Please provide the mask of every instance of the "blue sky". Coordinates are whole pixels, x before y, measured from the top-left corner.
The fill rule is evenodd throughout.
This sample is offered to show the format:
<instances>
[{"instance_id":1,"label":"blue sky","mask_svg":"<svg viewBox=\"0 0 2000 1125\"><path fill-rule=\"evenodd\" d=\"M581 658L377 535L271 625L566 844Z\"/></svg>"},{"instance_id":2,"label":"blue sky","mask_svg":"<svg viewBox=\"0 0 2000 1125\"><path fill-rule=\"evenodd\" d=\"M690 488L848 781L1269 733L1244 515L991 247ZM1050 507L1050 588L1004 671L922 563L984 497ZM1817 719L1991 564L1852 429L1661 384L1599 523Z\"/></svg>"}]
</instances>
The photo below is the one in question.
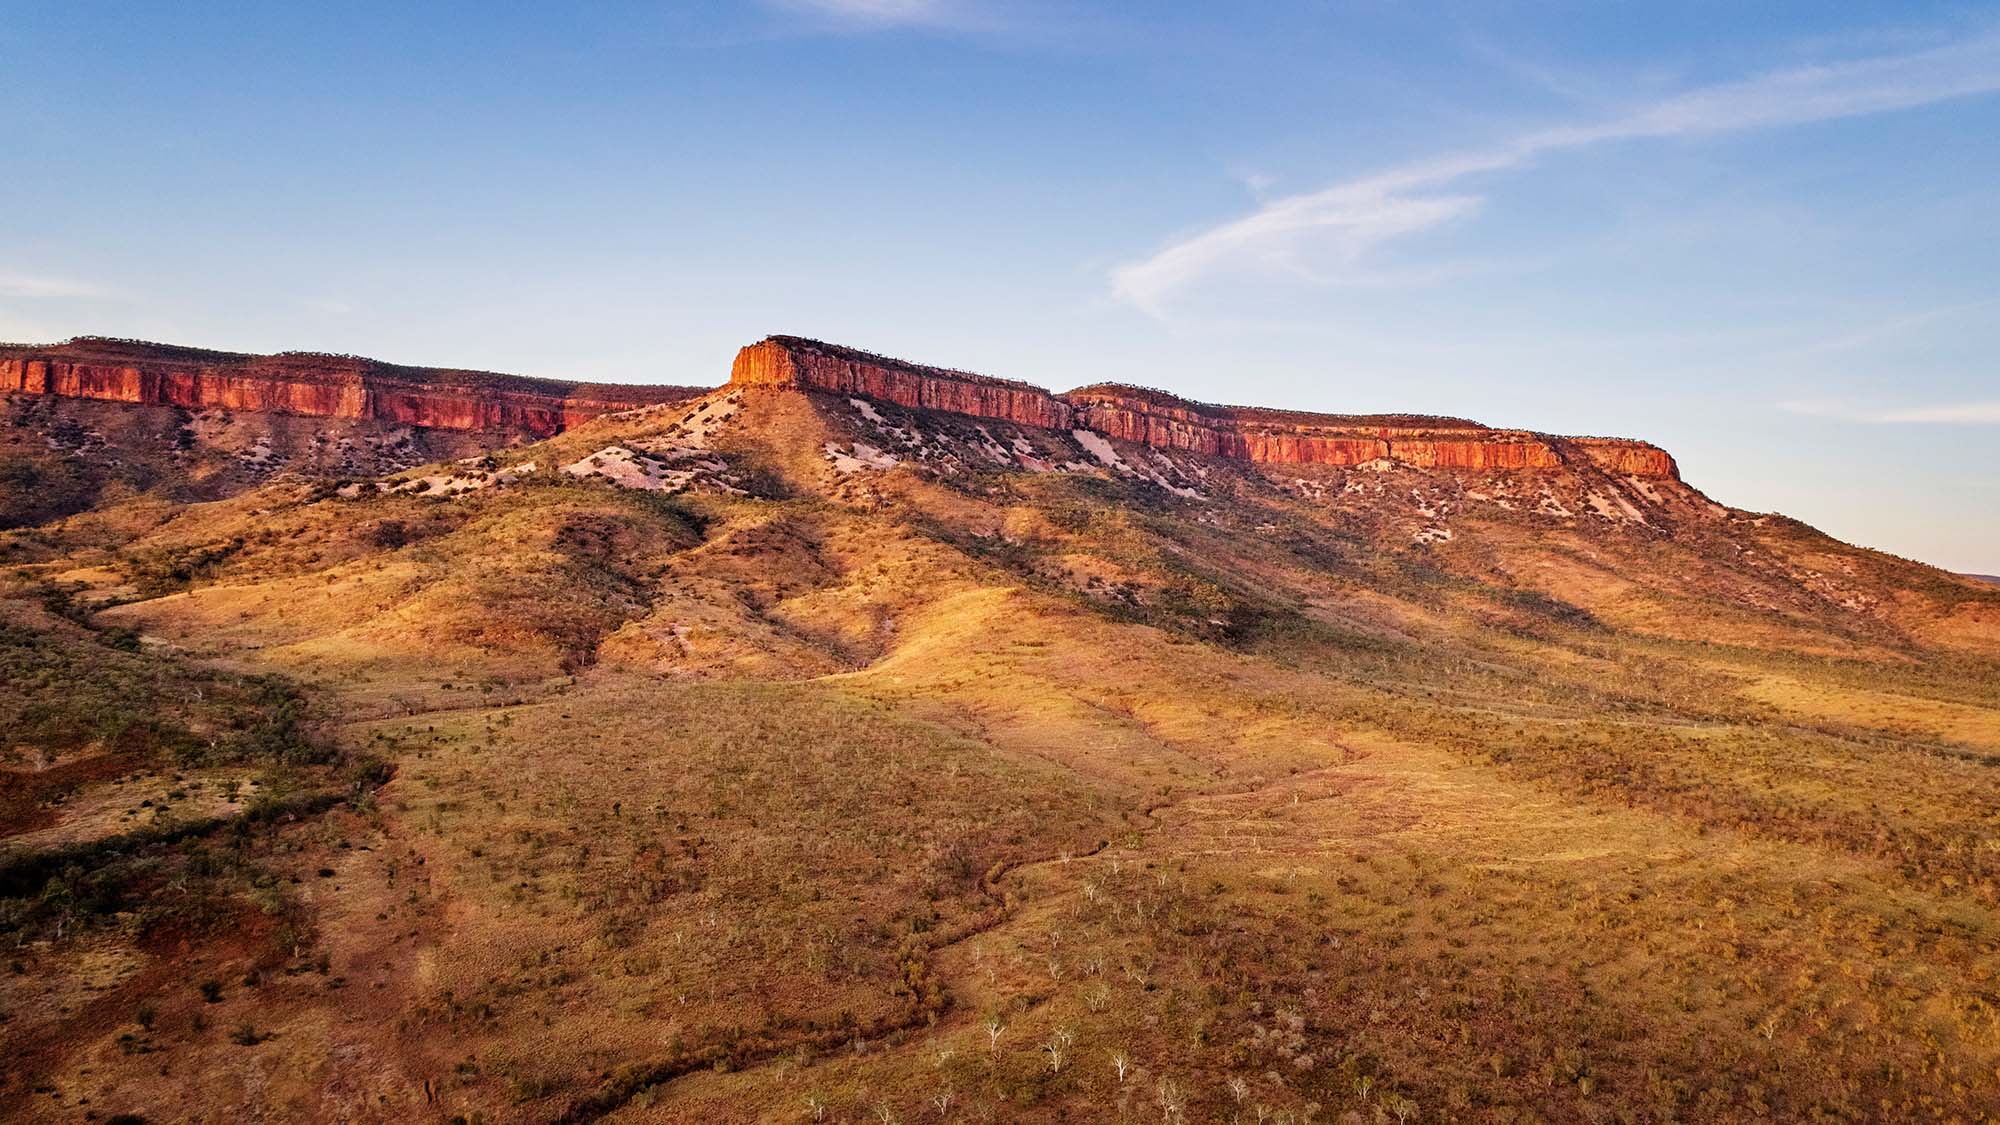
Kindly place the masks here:
<instances>
[{"instance_id":1,"label":"blue sky","mask_svg":"<svg viewBox=\"0 0 2000 1125\"><path fill-rule=\"evenodd\" d=\"M1081 3L993 0L752 0L730 4L137 4L0 0L0 49L12 65L0 102L0 340L114 334L254 350L304 348L585 379L719 382L737 345L787 331L1064 388L1113 378L1206 399L1338 411L1425 410L1553 431L1644 436L1672 449L1690 481L1731 505L1793 514L1847 539L1963 570L2000 571L2000 5L1789 3Z\"/></svg>"}]
</instances>

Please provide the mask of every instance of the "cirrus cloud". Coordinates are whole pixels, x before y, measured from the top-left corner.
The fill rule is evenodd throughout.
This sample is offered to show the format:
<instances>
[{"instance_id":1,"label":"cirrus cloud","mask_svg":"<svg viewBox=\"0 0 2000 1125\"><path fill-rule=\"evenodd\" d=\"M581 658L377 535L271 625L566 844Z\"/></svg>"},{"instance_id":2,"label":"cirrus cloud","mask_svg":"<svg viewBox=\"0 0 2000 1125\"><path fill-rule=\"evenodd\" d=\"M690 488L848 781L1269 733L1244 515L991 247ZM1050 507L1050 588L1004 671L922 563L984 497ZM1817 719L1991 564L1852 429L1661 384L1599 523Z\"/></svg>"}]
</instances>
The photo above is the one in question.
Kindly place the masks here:
<instances>
[{"instance_id":1,"label":"cirrus cloud","mask_svg":"<svg viewBox=\"0 0 2000 1125\"><path fill-rule=\"evenodd\" d=\"M962 0L767 0L768 5L782 11L815 18L828 23L858 29L885 29L899 27L915 27L945 29L961 29L984 23L986 18L976 9Z\"/></svg>"},{"instance_id":2,"label":"cirrus cloud","mask_svg":"<svg viewBox=\"0 0 2000 1125\"><path fill-rule=\"evenodd\" d=\"M1599 122L1546 128L1489 148L1441 156L1309 192L1270 200L1250 214L1174 240L1148 257L1115 267L1109 275L1113 295L1159 317L1169 297L1213 274L1282 272L1337 281L1350 277L1368 251L1390 240L1437 228L1480 207L1480 195L1438 192L1467 177L1519 168L1545 156L1612 142L1706 135L1806 124L1917 107L1951 99L2000 91L2000 34L1989 31L1961 41L1920 50L1778 71L1744 80L1695 89Z\"/></svg>"}]
</instances>

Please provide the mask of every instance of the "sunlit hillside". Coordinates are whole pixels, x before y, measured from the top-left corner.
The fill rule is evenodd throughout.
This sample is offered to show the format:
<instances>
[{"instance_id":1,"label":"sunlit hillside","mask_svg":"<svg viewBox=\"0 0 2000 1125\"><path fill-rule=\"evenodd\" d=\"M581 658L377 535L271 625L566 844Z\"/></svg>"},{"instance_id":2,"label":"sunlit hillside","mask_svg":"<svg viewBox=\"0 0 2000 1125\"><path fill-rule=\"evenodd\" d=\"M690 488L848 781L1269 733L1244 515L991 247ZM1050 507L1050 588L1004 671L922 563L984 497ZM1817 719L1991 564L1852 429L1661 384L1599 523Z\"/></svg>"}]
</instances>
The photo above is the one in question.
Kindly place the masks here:
<instances>
[{"instance_id":1,"label":"sunlit hillside","mask_svg":"<svg viewBox=\"0 0 2000 1125\"><path fill-rule=\"evenodd\" d=\"M0 1115L23 1120L879 1121L1986 1120L2000 1114L2000 589L1836 542L1786 518L1737 512L1685 484L1601 471L1252 464L848 396L732 384L698 400L594 419L549 440L375 477L275 480L209 503L147 497L5 534L0 900Z\"/></svg>"}]
</instances>

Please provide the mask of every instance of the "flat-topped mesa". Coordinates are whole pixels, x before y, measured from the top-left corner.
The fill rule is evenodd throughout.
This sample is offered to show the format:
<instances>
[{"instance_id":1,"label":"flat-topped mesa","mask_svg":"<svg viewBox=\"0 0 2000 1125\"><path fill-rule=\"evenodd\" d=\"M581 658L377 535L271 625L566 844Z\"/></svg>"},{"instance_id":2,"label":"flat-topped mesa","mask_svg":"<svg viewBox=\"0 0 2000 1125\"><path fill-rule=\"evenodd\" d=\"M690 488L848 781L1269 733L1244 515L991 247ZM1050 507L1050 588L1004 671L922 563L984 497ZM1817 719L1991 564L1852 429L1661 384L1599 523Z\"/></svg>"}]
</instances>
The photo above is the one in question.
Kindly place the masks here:
<instances>
[{"instance_id":1,"label":"flat-topped mesa","mask_svg":"<svg viewBox=\"0 0 2000 1125\"><path fill-rule=\"evenodd\" d=\"M772 336L740 350L732 367L731 384L784 386L835 393L861 395L907 407L936 410L1007 421L1043 429L1065 429L1071 425L1072 413L1068 405L1045 389L1024 383L916 364L798 337Z\"/></svg>"},{"instance_id":2,"label":"flat-topped mesa","mask_svg":"<svg viewBox=\"0 0 2000 1125\"><path fill-rule=\"evenodd\" d=\"M738 352L731 383L773 385L869 397L908 407L948 411L1047 429L1082 427L1149 447L1259 463L1347 466L1387 460L1419 467L1476 470L1558 469L1579 459L1614 474L1678 480L1675 461L1663 450L1644 442L1609 438L1563 438L1526 431L1496 429L1463 419L1421 415L1336 415L1196 403L1158 390L1115 384L1094 385L1057 395L1029 384L912 363L797 337L773 336Z\"/></svg>"},{"instance_id":3,"label":"flat-topped mesa","mask_svg":"<svg viewBox=\"0 0 2000 1125\"><path fill-rule=\"evenodd\" d=\"M597 385L466 370L404 366L359 357L297 352L257 355L83 336L54 346L0 345L0 391L201 409L221 409L372 421L440 429L502 433L527 438L546 438L599 415L694 397L702 390L686 387Z\"/></svg>"}]
</instances>

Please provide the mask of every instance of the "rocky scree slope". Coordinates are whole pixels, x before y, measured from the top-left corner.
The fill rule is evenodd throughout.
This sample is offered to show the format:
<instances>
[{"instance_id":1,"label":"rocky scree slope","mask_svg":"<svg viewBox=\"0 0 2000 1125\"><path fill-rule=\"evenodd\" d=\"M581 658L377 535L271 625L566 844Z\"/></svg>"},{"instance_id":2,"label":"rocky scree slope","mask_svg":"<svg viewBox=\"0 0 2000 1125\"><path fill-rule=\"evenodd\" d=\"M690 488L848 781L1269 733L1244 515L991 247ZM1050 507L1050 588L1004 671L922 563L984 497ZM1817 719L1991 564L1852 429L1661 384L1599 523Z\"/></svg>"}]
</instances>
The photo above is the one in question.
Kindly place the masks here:
<instances>
[{"instance_id":1,"label":"rocky scree slope","mask_svg":"<svg viewBox=\"0 0 2000 1125\"><path fill-rule=\"evenodd\" d=\"M1512 590L1520 606L1480 611L1512 620L1519 608L1658 635L1846 651L1938 642L1986 650L2000 606L1991 589L1911 562L1837 542L1792 519L1729 509L1681 480L1670 456L1648 443L1495 429L1464 420L1405 415L1337 416L1210 406L1136 388L1100 387L1059 395L1022 383L907 363L793 337L773 337L741 350L729 384L697 399L600 417L541 444L344 486L342 495L409 494L448 498L550 478L599 483L620 491L757 500L830 499L845 507L899 511L968 548L1094 603L1123 605L1144 618L1183 593L1085 545L1100 527L1161 519L1223 537L1188 550L1221 603L1285 614L1322 596L1290 588L1234 555L1245 542L1266 541L1310 571L1332 556L1379 555L1408 574L1355 579L1379 597L1382 581L1426 599L1456 583ZM1190 616L1196 628L1234 629L1241 612Z\"/></svg>"},{"instance_id":2,"label":"rocky scree slope","mask_svg":"<svg viewBox=\"0 0 2000 1125\"><path fill-rule=\"evenodd\" d=\"M390 491L445 498L549 473L645 492L763 496L817 492L876 503L899 466L956 488L1020 488L978 483L989 474L1106 479L1152 489L1202 522L1242 524L1251 535L1290 535L1301 518L1325 521L1378 550L1424 551L1432 564L1541 589L1593 611L1671 631L1680 600L1731 602L1752 617L1795 614L1865 622L1908 616L1911 603L1948 635L1985 636L1981 585L1832 540L1791 520L1727 509L1682 481L1671 455L1647 442L1493 428L1463 419L1416 415L1332 415L1197 403L1149 389L1106 383L1058 394L1030 384L906 361L794 336L772 336L740 350L726 386L707 393L684 387L603 387L301 353L255 356L84 337L52 348L0 348L0 376L14 424L0 453L0 518L15 526L69 513L131 491L207 500L283 475L344 479L343 495ZM797 397L805 411L747 409L774 395ZM522 439L554 438L531 449L505 450Z\"/></svg>"},{"instance_id":3,"label":"rocky scree slope","mask_svg":"<svg viewBox=\"0 0 2000 1125\"><path fill-rule=\"evenodd\" d=\"M699 389L671 386L611 387L472 371L396 365L358 357L307 353L256 355L85 336L55 345L0 345L0 528L35 525L140 494L178 501L217 499L281 476L361 479L556 434L598 415L692 397Z\"/></svg>"}]
</instances>

